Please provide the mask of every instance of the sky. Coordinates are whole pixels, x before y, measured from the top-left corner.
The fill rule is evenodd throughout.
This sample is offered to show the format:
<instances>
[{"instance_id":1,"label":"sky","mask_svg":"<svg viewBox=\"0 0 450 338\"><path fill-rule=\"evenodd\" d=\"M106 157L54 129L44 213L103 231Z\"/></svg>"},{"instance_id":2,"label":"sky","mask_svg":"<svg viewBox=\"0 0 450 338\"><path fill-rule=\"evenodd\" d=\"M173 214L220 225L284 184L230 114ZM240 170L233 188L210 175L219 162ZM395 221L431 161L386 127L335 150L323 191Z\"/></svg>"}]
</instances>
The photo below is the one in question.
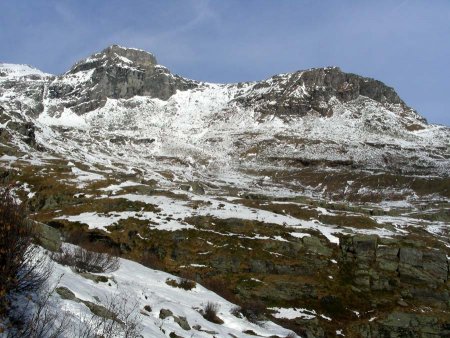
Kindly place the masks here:
<instances>
[{"instance_id":1,"label":"sky","mask_svg":"<svg viewBox=\"0 0 450 338\"><path fill-rule=\"evenodd\" d=\"M344 71L375 78L395 88L402 99L432 123L450 125L450 0L352 0L105 0L0 0L0 62L24 63L54 74L64 73L77 61L114 44L142 49L152 52L160 63L179 75L197 80L224 83L261 80L276 74L317 67L338 66Z\"/></svg>"}]
</instances>

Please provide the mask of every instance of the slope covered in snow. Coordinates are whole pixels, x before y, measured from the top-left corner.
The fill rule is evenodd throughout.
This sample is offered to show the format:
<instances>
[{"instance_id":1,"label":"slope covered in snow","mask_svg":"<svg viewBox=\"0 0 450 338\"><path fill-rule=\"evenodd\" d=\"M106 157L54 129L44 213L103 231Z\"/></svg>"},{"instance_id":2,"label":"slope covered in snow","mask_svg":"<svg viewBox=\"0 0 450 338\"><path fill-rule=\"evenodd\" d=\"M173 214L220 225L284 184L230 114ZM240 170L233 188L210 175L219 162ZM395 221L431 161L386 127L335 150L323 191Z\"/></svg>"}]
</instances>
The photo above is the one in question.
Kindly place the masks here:
<instances>
[{"instance_id":1,"label":"slope covered in snow","mask_svg":"<svg viewBox=\"0 0 450 338\"><path fill-rule=\"evenodd\" d=\"M18 80L35 79L40 78L38 79L52 77L53 75L43 72L39 70L28 65L18 64L0 63L0 82L11 80Z\"/></svg>"},{"instance_id":2,"label":"slope covered in snow","mask_svg":"<svg viewBox=\"0 0 450 338\"><path fill-rule=\"evenodd\" d=\"M197 284L190 290L170 285L170 281L178 281L179 277L148 268L132 261L121 259L118 270L108 273L89 274L76 272L72 267L62 265L52 260L41 250L40 254L46 259L51 260L52 274L47 286L52 290L46 309L49 313L57 313L58 320L64 319L65 332L57 337L74 337L87 330L90 325L93 334L102 334L101 329L95 325L96 321L106 315L108 311L117 311L118 319L124 321L123 325L127 325L125 318L138 324L136 331L143 337L171 337L175 334L181 337L251 337L255 335L266 337L284 337L292 332L269 321L258 323L252 323L238 313L237 306ZM203 317L202 312L208 303L215 304L217 308L217 315L224 323L219 324L209 321ZM75 250L77 247L64 243L64 250ZM112 337L123 337L123 333L118 330ZM107 309L101 313L100 308Z\"/></svg>"}]
</instances>

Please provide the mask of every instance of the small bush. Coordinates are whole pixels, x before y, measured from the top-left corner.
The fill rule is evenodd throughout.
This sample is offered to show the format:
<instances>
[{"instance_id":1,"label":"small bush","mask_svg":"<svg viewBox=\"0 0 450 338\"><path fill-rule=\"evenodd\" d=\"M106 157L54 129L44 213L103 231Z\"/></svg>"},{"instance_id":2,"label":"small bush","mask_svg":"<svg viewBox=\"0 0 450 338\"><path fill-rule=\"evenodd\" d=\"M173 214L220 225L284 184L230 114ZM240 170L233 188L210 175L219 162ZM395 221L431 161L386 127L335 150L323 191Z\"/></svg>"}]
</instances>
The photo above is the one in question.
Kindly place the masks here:
<instances>
[{"instance_id":1,"label":"small bush","mask_svg":"<svg viewBox=\"0 0 450 338\"><path fill-rule=\"evenodd\" d=\"M61 251L52 255L52 259L63 265L74 267L77 272L102 273L116 271L120 266L119 258L109 253L102 253L90 251L80 247L72 248L65 247L61 249Z\"/></svg>"},{"instance_id":2,"label":"small bush","mask_svg":"<svg viewBox=\"0 0 450 338\"><path fill-rule=\"evenodd\" d=\"M196 282L192 280L185 278L180 278L179 285L179 287L185 290L190 290L196 287Z\"/></svg>"},{"instance_id":3,"label":"small bush","mask_svg":"<svg viewBox=\"0 0 450 338\"><path fill-rule=\"evenodd\" d=\"M230 312L232 315L238 318L242 318L243 317L241 312L241 308L238 306L236 306L232 308Z\"/></svg>"},{"instance_id":4,"label":"small bush","mask_svg":"<svg viewBox=\"0 0 450 338\"><path fill-rule=\"evenodd\" d=\"M196 282L192 280L190 280L186 278L180 278L179 281L172 279L168 279L166 280L166 284L171 286L181 288L188 291L196 287Z\"/></svg>"},{"instance_id":5,"label":"small bush","mask_svg":"<svg viewBox=\"0 0 450 338\"><path fill-rule=\"evenodd\" d=\"M51 305L50 299L55 289L51 289L48 285L44 285L39 291L33 295L29 294L24 297L20 297L15 302L16 308L9 313L9 320L13 325L9 329L5 338L44 338L49 337L58 338L66 337L70 330L70 317L69 313Z\"/></svg>"},{"instance_id":6,"label":"small bush","mask_svg":"<svg viewBox=\"0 0 450 338\"><path fill-rule=\"evenodd\" d=\"M219 310L219 305L216 303L208 302L205 306L203 310L203 317L207 320L214 323L219 324L223 324L223 322L217 315L217 314Z\"/></svg>"}]
</instances>

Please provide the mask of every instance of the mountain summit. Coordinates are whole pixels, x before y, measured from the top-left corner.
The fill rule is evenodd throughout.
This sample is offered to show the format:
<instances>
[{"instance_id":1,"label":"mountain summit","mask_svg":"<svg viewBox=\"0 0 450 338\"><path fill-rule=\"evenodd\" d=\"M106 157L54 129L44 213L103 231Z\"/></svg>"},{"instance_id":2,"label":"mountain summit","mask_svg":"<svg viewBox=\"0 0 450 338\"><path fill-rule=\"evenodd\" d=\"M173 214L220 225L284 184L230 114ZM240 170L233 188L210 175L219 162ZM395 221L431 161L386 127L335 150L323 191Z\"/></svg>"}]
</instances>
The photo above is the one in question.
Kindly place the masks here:
<instances>
[{"instance_id":1,"label":"mountain summit","mask_svg":"<svg viewBox=\"0 0 450 338\"><path fill-rule=\"evenodd\" d=\"M74 73L103 66L120 65L127 65L130 67L134 67L151 68L157 65L157 60L151 53L141 50L133 48L127 48L116 45L111 45L100 52L96 53L89 57L76 63L68 73Z\"/></svg>"},{"instance_id":2,"label":"mountain summit","mask_svg":"<svg viewBox=\"0 0 450 338\"><path fill-rule=\"evenodd\" d=\"M168 69L157 64L156 58L150 53L141 50L113 45L75 64L69 71L58 78L49 88L49 98L59 100L64 104L57 109L61 110L63 106L68 107L81 114L100 107L104 105L107 98L130 98L134 96L146 96L166 100L178 90L186 90L195 86L194 81L190 81L170 73Z\"/></svg>"}]
</instances>

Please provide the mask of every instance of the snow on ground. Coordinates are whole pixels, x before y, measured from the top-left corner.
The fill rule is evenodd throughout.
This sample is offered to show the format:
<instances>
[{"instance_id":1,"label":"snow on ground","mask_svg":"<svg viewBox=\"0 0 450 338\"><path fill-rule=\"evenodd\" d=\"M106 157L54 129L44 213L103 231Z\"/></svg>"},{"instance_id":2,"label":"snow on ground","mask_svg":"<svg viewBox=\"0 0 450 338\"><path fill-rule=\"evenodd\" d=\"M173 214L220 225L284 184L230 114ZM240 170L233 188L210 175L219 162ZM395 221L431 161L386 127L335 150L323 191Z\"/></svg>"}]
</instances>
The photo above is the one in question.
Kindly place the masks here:
<instances>
[{"instance_id":1,"label":"snow on ground","mask_svg":"<svg viewBox=\"0 0 450 338\"><path fill-rule=\"evenodd\" d=\"M30 66L22 64L18 64L0 63L0 82L5 80L18 79L22 79L22 80L26 77L33 76L40 77L38 78L44 77L42 78L53 76L50 74L48 74Z\"/></svg>"},{"instance_id":2,"label":"snow on ground","mask_svg":"<svg viewBox=\"0 0 450 338\"><path fill-rule=\"evenodd\" d=\"M84 117L80 116L75 113L70 109L64 108L63 112L58 116L53 116L49 115L46 109L39 117L37 121L45 125L52 126L60 126L76 128L84 129L88 127L88 125L85 121Z\"/></svg>"},{"instance_id":3,"label":"snow on ground","mask_svg":"<svg viewBox=\"0 0 450 338\"><path fill-rule=\"evenodd\" d=\"M111 212L105 213L87 212L73 216L61 216L56 219L65 219L71 222L80 222L88 225L90 229L100 229L109 232L107 227L117 224L118 221L125 220L130 218L149 221L149 227L160 230L171 231L193 228L193 226L176 220L161 220L158 213L142 211L140 212L122 211L120 212Z\"/></svg>"},{"instance_id":4,"label":"snow on ground","mask_svg":"<svg viewBox=\"0 0 450 338\"><path fill-rule=\"evenodd\" d=\"M101 282L97 283L74 272L68 267L55 263L52 278L52 283L60 287L65 287L72 291L77 298L99 304L105 304L108 299L126 297L129 306L137 303L137 309L146 314L140 316L143 329L142 333L144 337L168 337L171 331L184 337L212 337L208 333L195 330L192 326L199 325L202 330L214 331L216 337L228 337L232 335L239 337L252 337L242 332L248 330L252 330L258 335L267 337L273 335L285 336L291 332L271 322L265 322L261 325L254 324L245 319L237 318L230 313L236 306L198 284L190 291L166 285L166 279L178 279L177 277L160 271L150 269L129 260L120 259L120 267L116 272L100 274L109 278L107 283ZM61 299L55 293L52 297L52 304L60 311L68 311L76 322L80 317L87 317L91 315L89 309L82 303ZM215 324L205 320L199 312L209 302L216 303L219 307L218 316L225 322L221 325ZM192 329L188 331L183 329L170 317L163 320L159 318L160 309L168 309L176 316L185 317ZM151 313L143 309L147 304L152 308Z\"/></svg>"},{"instance_id":5,"label":"snow on ground","mask_svg":"<svg viewBox=\"0 0 450 338\"><path fill-rule=\"evenodd\" d=\"M81 188L85 187L88 182L103 180L105 177L102 175L96 173L85 171L82 170L76 167L71 167L72 174L76 175L76 178L69 180L69 181L77 183L77 187Z\"/></svg>"},{"instance_id":6,"label":"snow on ground","mask_svg":"<svg viewBox=\"0 0 450 338\"><path fill-rule=\"evenodd\" d=\"M317 317L317 314L315 310L310 310L303 308L285 308L274 307L269 309L274 311L276 312L272 315L276 318L294 319L299 318L308 320L313 319Z\"/></svg>"},{"instance_id":7,"label":"snow on ground","mask_svg":"<svg viewBox=\"0 0 450 338\"><path fill-rule=\"evenodd\" d=\"M125 181L118 184L110 185L110 186L103 188L98 189L102 191L110 192L113 194L115 194L124 188L129 187L138 186L142 185L142 184L131 181Z\"/></svg>"},{"instance_id":8,"label":"snow on ground","mask_svg":"<svg viewBox=\"0 0 450 338\"><path fill-rule=\"evenodd\" d=\"M90 229L101 229L107 231L107 227L115 224L120 220L131 218L149 221L149 227L160 230L171 231L194 228L183 220L189 217L196 216L211 216L221 219L242 219L262 222L268 224L283 225L294 230L290 233L293 237L302 238L310 235L304 231L311 230L320 232L330 243L339 244L338 234L355 233L377 235L381 237L391 237L408 233L399 226L395 231L381 227L368 229L348 227L339 227L328 224L324 224L315 219L305 220L296 218L292 216L279 214L269 211L245 206L241 204L228 202L211 197L186 193L188 197L186 200L157 195L142 195L129 193L127 194L108 196L115 199L120 198L135 202L141 202L155 206L160 210L153 212L128 212L124 211L118 212L113 211L101 214L94 212L87 212L77 215L63 215L57 218L75 222L86 223ZM115 191L122 185L112 185L102 190ZM269 237L256 235L251 239L269 239ZM133 185L133 182L124 182L122 187ZM272 239L282 241L287 241L283 238L279 236ZM383 224L386 219L373 217ZM238 234L226 233L230 236ZM197 203L194 209L192 203Z\"/></svg>"}]
</instances>

